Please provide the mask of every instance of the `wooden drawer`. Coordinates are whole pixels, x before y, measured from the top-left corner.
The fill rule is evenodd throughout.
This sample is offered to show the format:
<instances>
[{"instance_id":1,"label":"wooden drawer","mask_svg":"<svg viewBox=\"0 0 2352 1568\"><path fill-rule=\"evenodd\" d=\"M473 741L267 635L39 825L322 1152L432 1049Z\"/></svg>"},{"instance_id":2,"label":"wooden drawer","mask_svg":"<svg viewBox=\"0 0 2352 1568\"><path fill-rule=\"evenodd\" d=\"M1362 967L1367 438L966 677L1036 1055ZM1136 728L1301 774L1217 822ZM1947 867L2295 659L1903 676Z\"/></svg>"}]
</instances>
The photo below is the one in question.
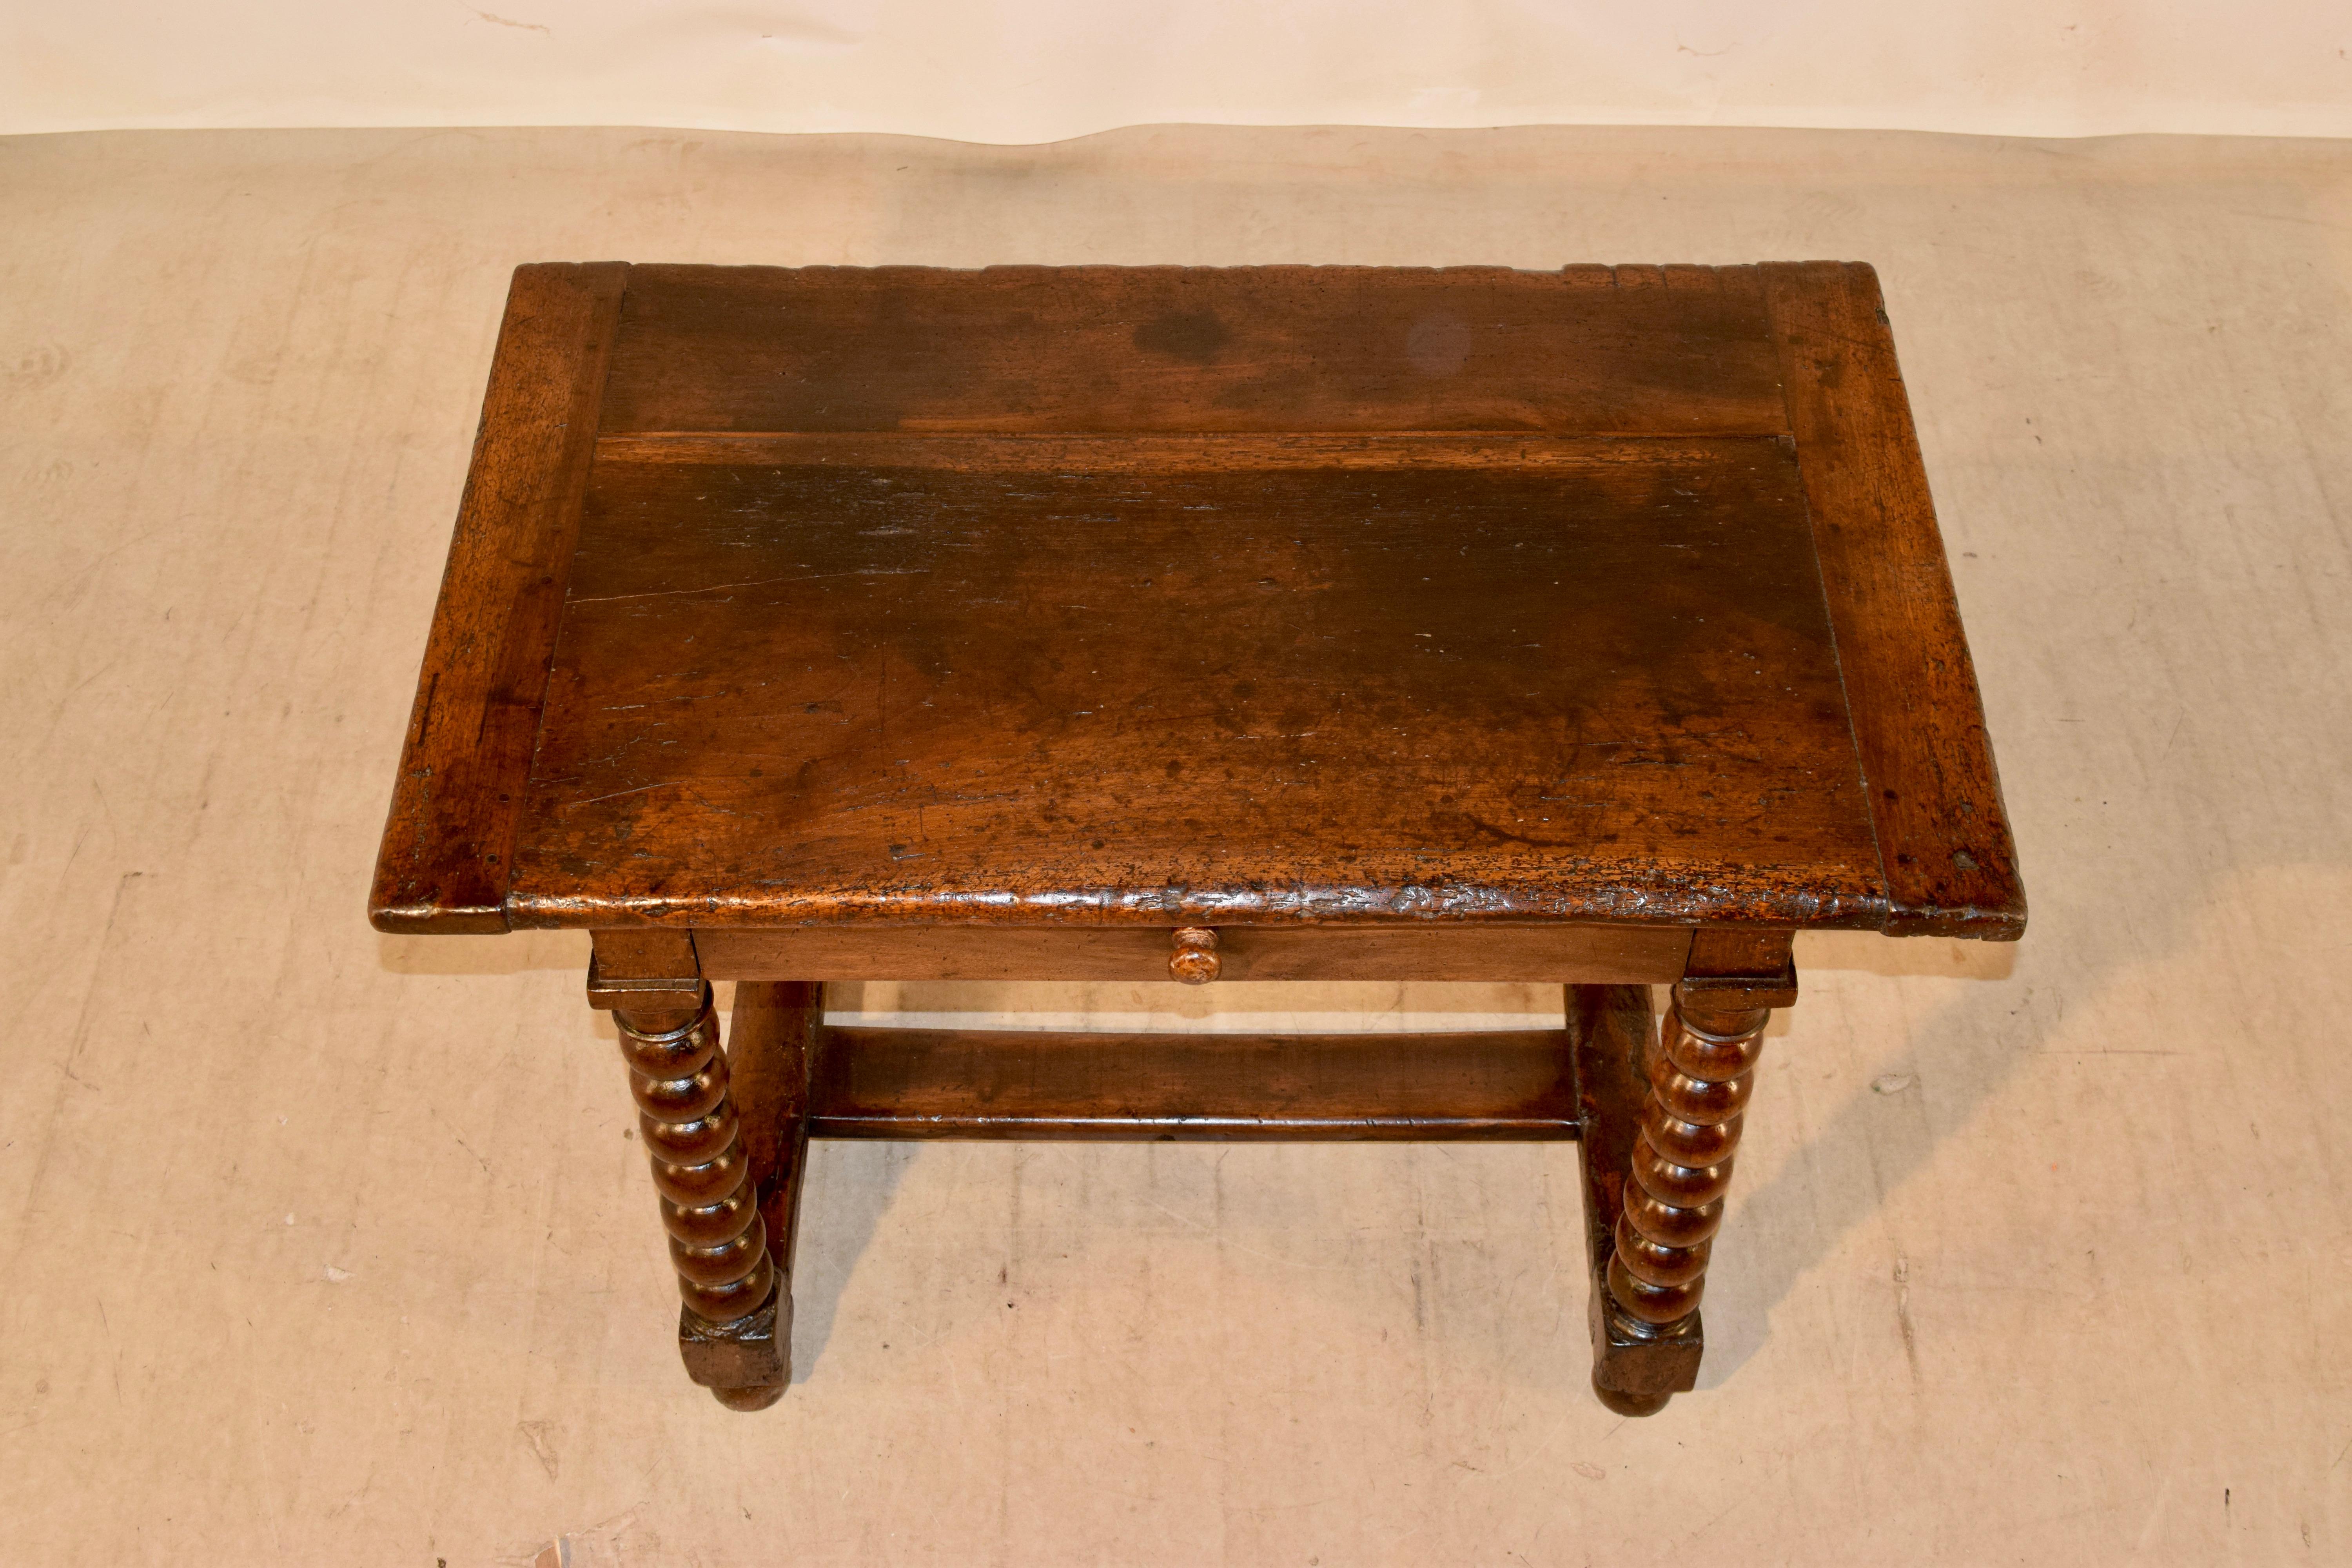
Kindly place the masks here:
<instances>
[{"instance_id":1,"label":"wooden drawer","mask_svg":"<svg viewBox=\"0 0 2352 1568\"><path fill-rule=\"evenodd\" d=\"M1558 924L1402 929L1232 926L1217 928L1223 980L1438 981L1602 984L1670 983L1682 977L1693 937L1689 928ZM1172 928L1143 927L1035 930L954 927L845 928L804 927L764 930L699 930L693 938L704 974L715 980L805 980L1167 981Z\"/></svg>"}]
</instances>

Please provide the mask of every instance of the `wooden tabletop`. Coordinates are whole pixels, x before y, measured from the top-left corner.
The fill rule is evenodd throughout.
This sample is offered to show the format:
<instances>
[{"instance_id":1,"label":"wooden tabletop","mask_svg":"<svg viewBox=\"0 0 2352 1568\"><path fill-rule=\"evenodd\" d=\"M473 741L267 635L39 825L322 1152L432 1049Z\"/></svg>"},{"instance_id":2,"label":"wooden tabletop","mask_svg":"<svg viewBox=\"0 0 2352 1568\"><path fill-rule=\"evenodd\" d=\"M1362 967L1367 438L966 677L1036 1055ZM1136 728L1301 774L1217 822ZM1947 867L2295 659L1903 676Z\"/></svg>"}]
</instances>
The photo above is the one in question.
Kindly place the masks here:
<instances>
[{"instance_id":1,"label":"wooden tabletop","mask_svg":"<svg viewBox=\"0 0 2352 1568\"><path fill-rule=\"evenodd\" d=\"M1551 921L1853 928L2013 939L2025 912L1979 698L1875 279L1867 266L1814 263L1727 268L745 268L553 264L517 271L372 898L380 928L442 931L542 926Z\"/></svg>"}]
</instances>

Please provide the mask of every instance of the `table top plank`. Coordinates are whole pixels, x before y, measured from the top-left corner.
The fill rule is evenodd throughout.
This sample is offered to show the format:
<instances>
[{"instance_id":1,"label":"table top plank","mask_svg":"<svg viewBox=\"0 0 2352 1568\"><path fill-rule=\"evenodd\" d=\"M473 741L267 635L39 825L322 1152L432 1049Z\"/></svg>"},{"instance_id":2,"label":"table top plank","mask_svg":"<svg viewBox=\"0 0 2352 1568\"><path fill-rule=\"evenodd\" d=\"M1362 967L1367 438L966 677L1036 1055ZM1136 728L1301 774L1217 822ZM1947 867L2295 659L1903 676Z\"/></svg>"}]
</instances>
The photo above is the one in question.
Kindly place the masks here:
<instances>
[{"instance_id":1,"label":"table top plank","mask_svg":"<svg viewBox=\"0 0 2352 1568\"><path fill-rule=\"evenodd\" d=\"M1677 440L1477 436L889 437L808 437L606 445L591 483L509 903L517 924L751 924L849 920L1091 922L1570 919L1876 925L1885 901L1791 444L1777 437Z\"/></svg>"},{"instance_id":2,"label":"table top plank","mask_svg":"<svg viewBox=\"0 0 2352 1568\"><path fill-rule=\"evenodd\" d=\"M530 264L516 269L491 368L483 411L425 655L370 900L377 928L395 931L476 932L505 931L513 843L593 447L593 436L628 268L624 264Z\"/></svg>"},{"instance_id":3,"label":"table top plank","mask_svg":"<svg viewBox=\"0 0 2352 1568\"><path fill-rule=\"evenodd\" d=\"M604 426L606 435L654 431L1253 431L1520 430L1582 434L1780 434L1788 428L1778 365L1758 281L1749 269L1687 269L1671 289L1628 268L1635 283L1501 268L1007 267L965 272L927 268L727 268L639 265L633 272Z\"/></svg>"},{"instance_id":4,"label":"table top plank","mask_svg":"<svg viewBox=\"0 0 2352 1568\"><path fill-rule=\"evenodd\" d=\"M1811 517L1887 884L1889 934L1938 934L2014 940L2024 930L2025 900L1975 674L1877 279L1867 264L1769 264L1763 268Z\"/></svg>"}]
</instances>

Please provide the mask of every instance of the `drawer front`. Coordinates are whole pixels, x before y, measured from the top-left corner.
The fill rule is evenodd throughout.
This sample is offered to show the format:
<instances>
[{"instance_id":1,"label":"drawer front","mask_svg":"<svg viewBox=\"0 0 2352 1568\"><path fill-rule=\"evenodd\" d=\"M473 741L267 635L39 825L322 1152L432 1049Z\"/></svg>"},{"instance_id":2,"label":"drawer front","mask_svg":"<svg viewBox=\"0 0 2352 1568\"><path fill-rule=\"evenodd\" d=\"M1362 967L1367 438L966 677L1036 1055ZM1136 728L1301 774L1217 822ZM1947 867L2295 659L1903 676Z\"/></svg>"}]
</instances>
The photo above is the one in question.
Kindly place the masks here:
<instances>
[{"instance_id":1,"label":"drawer front","mask_svg":"<svg viewBox=\"0 0 2352 1568\"><path fill-rule=\"evenodd\" d=\"M1222 981L1433 981L1612 984L1670 983L1682 977L1693 937L1688 928L1553 924L1406 929L1232 926L1216 929ZM715 980L786 980L1167 981L1173 928L1092 928L1038 931L966 927L702 929L693 935L704 974Z\"/></svg>"}]
</instances>

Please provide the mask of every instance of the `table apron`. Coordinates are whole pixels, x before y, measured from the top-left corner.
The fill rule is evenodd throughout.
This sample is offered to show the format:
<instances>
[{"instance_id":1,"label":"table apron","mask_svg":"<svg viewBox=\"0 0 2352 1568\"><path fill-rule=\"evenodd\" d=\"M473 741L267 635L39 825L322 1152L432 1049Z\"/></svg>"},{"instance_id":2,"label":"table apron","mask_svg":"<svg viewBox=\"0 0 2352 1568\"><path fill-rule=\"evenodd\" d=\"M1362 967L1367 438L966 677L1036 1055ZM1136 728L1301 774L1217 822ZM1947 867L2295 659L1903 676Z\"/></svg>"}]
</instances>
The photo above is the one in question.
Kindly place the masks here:
<instances>
[{"instance_id":1,"label":"table apron","mask_svg":"<svg viewBox=\"0 0 2352 1568\"><path fill-rule=\"evenodd\" d=\"M1694 936L1690 928L1559 924L1371 928L1217 926L1223 980L1525 982L1590 984L1671 983L1683 977ZM807 928L695 931L693 941L704 976L713 980L811 980L1167 981L1173 927L1013 929L978 927Z\"/></svg>"}]
</instances>

